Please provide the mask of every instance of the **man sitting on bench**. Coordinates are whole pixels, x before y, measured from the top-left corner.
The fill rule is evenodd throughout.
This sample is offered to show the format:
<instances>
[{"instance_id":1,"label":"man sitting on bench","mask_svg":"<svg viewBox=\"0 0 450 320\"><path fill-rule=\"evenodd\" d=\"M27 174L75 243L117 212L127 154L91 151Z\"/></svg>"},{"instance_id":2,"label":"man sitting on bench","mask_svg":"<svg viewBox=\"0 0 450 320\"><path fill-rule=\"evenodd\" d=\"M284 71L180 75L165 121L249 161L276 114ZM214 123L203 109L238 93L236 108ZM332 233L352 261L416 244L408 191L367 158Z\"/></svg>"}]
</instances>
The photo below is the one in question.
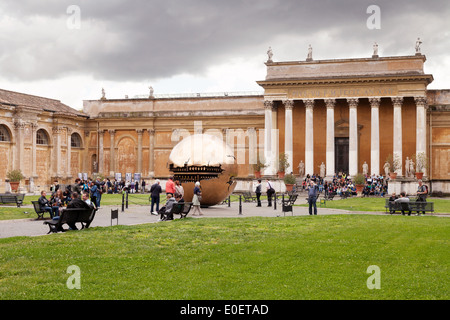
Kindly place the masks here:
<instances>
[{"instance_id":1,"label":"man sitting on bench","mask_svg":"<svg viewBox=\"0 0 450 320\"><path fill-rule=\"evenodd\" d=\"M92 209L95 207L86 203L86 202L79 198L79 196L77 192L73 192L72 195L72 200L68 203L67 208L73 208L88 209ZM78 230L78 229L75 224L76 223L72 223L68 224L70 229L73 230ZM68 211L66 212L71 212L69 211Z\"/></svg>"},{"instance_id":2,"label":"man sitting on bench","mask_svg":"<svg viewBox=\"0 0 450 320\"><path fill-rule=\"evenodd\" d=\"M162 207L158 212L161 216L160 220L173 220L173 214L170 213L174 204L177 203L175 197L174 199L173 193L169 193L171 192L167 193L166 194L167 200L165 206Z\"/></svg>"},{"instance_id":3,"label":"man sitting on bench","mask_svg":"<svg viewBox=\"0 0 450 320\"><path fill-rule=\"evenodd\" d=\"M52 219L57 216L59 215L59 207L57 206L52 206L49 201L46 197L46 191L44 190L42 191L41 192L41 196L38 200L39 204L41 210L49 212Z\"/></svg>"},{"instance_id":4,"label":"man sitting on bench","mask_svg":"<svg viewBox=\"0 0 450 320\"><path fill-rule=\"evenodd\" d=\"M409 209L409 205L408 207L409 202L409 198L405 196L407 195L406 194L404 191L400 193L400 198L399 198L393 201L396 203L399 203L401 208L401 211L402 215L405 215L405 211L408 210L408 214L409 216L411 215L411 211Z\"/></svg>"}]
</instances>

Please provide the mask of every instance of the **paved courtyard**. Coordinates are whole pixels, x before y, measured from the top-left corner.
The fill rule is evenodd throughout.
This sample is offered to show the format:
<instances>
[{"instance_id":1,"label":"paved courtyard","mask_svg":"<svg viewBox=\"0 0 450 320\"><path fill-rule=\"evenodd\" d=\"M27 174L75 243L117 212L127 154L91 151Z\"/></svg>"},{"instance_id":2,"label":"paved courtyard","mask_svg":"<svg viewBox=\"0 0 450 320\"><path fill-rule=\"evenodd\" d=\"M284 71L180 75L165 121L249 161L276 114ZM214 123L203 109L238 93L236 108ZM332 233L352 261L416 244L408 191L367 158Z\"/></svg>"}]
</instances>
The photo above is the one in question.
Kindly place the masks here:
<instances>
[{"instance_id":1,"label":"paved courtyard","mask_svg":"<svg viewBox=\"0 0 450 320\"><path fill-rule=\"evenodd\" d=\"M242 214L239 214L239 202L232 202L230 208L226 205L220 205L202 209L204 216L193 216L189 213L188 217L199 218L221 218L225 217L242 218L255 216L281 218L285 216L304 216L309 215L307 207L293 207L293 213L289 212L283 213L279 204L276 209L269 207L264 202L262 207L256 207L255 203L242 203ZM119 219L112 221L112 225L133 225L158 222L159 216L151 215L149 206L130 206L122 212L120 206L106 206L100 208L96 215L90 227L111 227L111 209L119 209ZM31 206L23 206L22 208L30 213L30 219L0 221L0 238L5 238L19 236L39 236L46 235L49 229L48 226L43 224L43 220L36 220L36 214ZM318 215L341 214L359 214L386 215L384 209L379 212L362 212L333 209L317 206ZM159 222L161 223L171 223L170 222Z\"/></svg>"}]
</instances>

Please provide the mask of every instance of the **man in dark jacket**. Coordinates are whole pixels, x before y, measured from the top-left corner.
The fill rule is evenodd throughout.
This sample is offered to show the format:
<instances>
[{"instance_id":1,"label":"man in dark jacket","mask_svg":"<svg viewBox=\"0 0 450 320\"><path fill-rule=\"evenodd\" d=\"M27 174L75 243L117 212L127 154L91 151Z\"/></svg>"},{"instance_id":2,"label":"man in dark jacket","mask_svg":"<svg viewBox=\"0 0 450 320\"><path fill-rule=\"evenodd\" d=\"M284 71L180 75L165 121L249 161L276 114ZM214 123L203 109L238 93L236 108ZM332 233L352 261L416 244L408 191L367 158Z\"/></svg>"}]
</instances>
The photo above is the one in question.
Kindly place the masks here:
<instances>
[{"instance_id":1,"label":"man in dark jacket","mask_svg":"<svg viewBox=\"0 0 450 320\"><path fill-rule=\"evenodd\" d=\"M49 201L46 197L46 191L42 190L44 191L41 191L41 196L38 200L39 204L41 210L44 210L50 213L51 218L53 219L53 217L58 216L59 212L59 207L55 206L52 206Z\"/></svg>"},{"instance_id":2,"label":"man in dark jacket","mask_svg":"<svg viewBox=\"0 0 450 320\"><path fill-rule=\"evenodd\" d=\"M309 210L309 214L312 215L313 213L312 209L314 206L314 215L317 215L317 209L316 202L318 195L318 187L311 179L310 184L307 188L308 196Z\"/></svg>"},{"instance_id":3,"label":"man in dark jacket","mask_svg":"<svg viewBox=\"0 0 450 320\"><path fill-rule=\"evenodd\" d=\"M260 198L262 191L261 179L258 179L258 183L255 191L257 199L257 207L261 207L261 202Z\"/></svg>"},{"instance_id":4,"label":"man in dark jacket","mask_svg":"<svg viewBox=\"0 0 450 320\"><path fill-rule=\"evenodd\" d=\"M73 192L75 193L72 193L72 200L68 203L67 208L74 208L87 209L91 209L94 207L89 205L86 202L79 198L79 196L77 192ZM75 224L76 223L70 223L72 224L68 224L70 228L70 229L74 230L78 230L78 229Z\"/></svg>"},{"instance_id":5,"label":"man in dark jacket","mask_svg":"<svg viewBox=\"0 0 450 320\"><path fill-rule=\"evenodd\" d=\"M151 206L151 214L158 215L160 198L160 194L162 193L162 189L160 185L160 181L158 180L156 180L156 181L151 187L150 191L151 195L150 194ZM156 203L156 211L154 211L154 206Z\"/></svg>"}]
</instances>

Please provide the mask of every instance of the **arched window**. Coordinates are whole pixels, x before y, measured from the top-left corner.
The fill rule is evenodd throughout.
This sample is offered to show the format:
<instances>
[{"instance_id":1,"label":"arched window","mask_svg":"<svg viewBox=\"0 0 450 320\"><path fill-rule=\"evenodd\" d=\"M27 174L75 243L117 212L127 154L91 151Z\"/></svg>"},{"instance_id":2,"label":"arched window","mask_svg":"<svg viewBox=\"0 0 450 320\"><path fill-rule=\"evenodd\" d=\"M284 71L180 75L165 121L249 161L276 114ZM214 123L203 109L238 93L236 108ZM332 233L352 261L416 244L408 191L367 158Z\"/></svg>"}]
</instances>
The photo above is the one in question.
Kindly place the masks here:
<instances>
[{"instance_id":1,"label":"arched window","mask_svg":"<svg viewBox=\"0 0 450 320\"><path fill-rule=\"evenodd\" d=\"M48 135L45 130L41 129L37 131L36 136L36 144L39 145L47 145L49 144L49 140Z\"/></svg>"},{"instance_id":2,"label":"arched window","mask_svg":"<svg viewBox=\"0 0 450 320\"><path fill-rule=\"evenodd\" d=\"M10 142L11 140L11 136L10 136L8 128L4 125L0 125L0 142Z\"/></svg>"},{"instance_id":3,"label":"arched window","mask_svg":"<svg viewBox=\"0 0 450 320\"><path fill-rule=\"evenodd\" d=\"M73 133L71 136L71 147L77 148L81 148L82 146L81 138L79 134L77 133Z\"/></svg>"}]
</instances>

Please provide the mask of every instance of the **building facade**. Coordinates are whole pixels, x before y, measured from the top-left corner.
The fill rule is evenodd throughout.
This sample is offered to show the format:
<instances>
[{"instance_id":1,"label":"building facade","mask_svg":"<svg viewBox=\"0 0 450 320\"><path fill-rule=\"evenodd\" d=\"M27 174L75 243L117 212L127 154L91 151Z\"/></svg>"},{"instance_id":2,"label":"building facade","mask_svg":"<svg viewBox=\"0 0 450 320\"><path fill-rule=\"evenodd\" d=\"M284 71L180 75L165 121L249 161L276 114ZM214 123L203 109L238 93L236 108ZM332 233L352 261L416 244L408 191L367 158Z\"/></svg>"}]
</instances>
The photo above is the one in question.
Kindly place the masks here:
<instances>
[{"instance_id":1,"label":"building facade","mask_svg":"<svg viewBox=\"0 0 450 320\"><path fill-rule=\"evenodd\" d=\"M168 96L149 95L141 98L107 99L104 94L101 99L84 101L83 111L77 111L55 100L0 90L0 151L3 158L0 164L0 191L7 190L6 173L12 169L21 169L27 179L22 184L22 190L31 191L47 188L55 179L60 183L71 183L80 173L90 177L96 174L113 179L119 173L122 178L137 173L144 179L166 178L170 175L168 161L171 150L186 135L202 132L217 135L233 147L238 165L238 178L250 180L255 176L251 165L259 158L269 164L264 173L270 177L276 176L278 155L286 153L290 166L288 170L297 174L299 163L305 163L305 174L319 174L321 165L325 167L325 177L331 177L339 171L353 176L367 168L369 174L385 174L385 162L390 155L400 160L397 170L399 181L408 181L406 163L424 154L428 160L425 176L434 191L450 192L450 90L428 90L427 86L433 81L433 76L424 72L425 56L418 54L411 56L353 59L293 61L289 62L266 62L267 74L265 79L257 82L265 92L253 94L203 94Z\"/></svg>"}]
</instances>

